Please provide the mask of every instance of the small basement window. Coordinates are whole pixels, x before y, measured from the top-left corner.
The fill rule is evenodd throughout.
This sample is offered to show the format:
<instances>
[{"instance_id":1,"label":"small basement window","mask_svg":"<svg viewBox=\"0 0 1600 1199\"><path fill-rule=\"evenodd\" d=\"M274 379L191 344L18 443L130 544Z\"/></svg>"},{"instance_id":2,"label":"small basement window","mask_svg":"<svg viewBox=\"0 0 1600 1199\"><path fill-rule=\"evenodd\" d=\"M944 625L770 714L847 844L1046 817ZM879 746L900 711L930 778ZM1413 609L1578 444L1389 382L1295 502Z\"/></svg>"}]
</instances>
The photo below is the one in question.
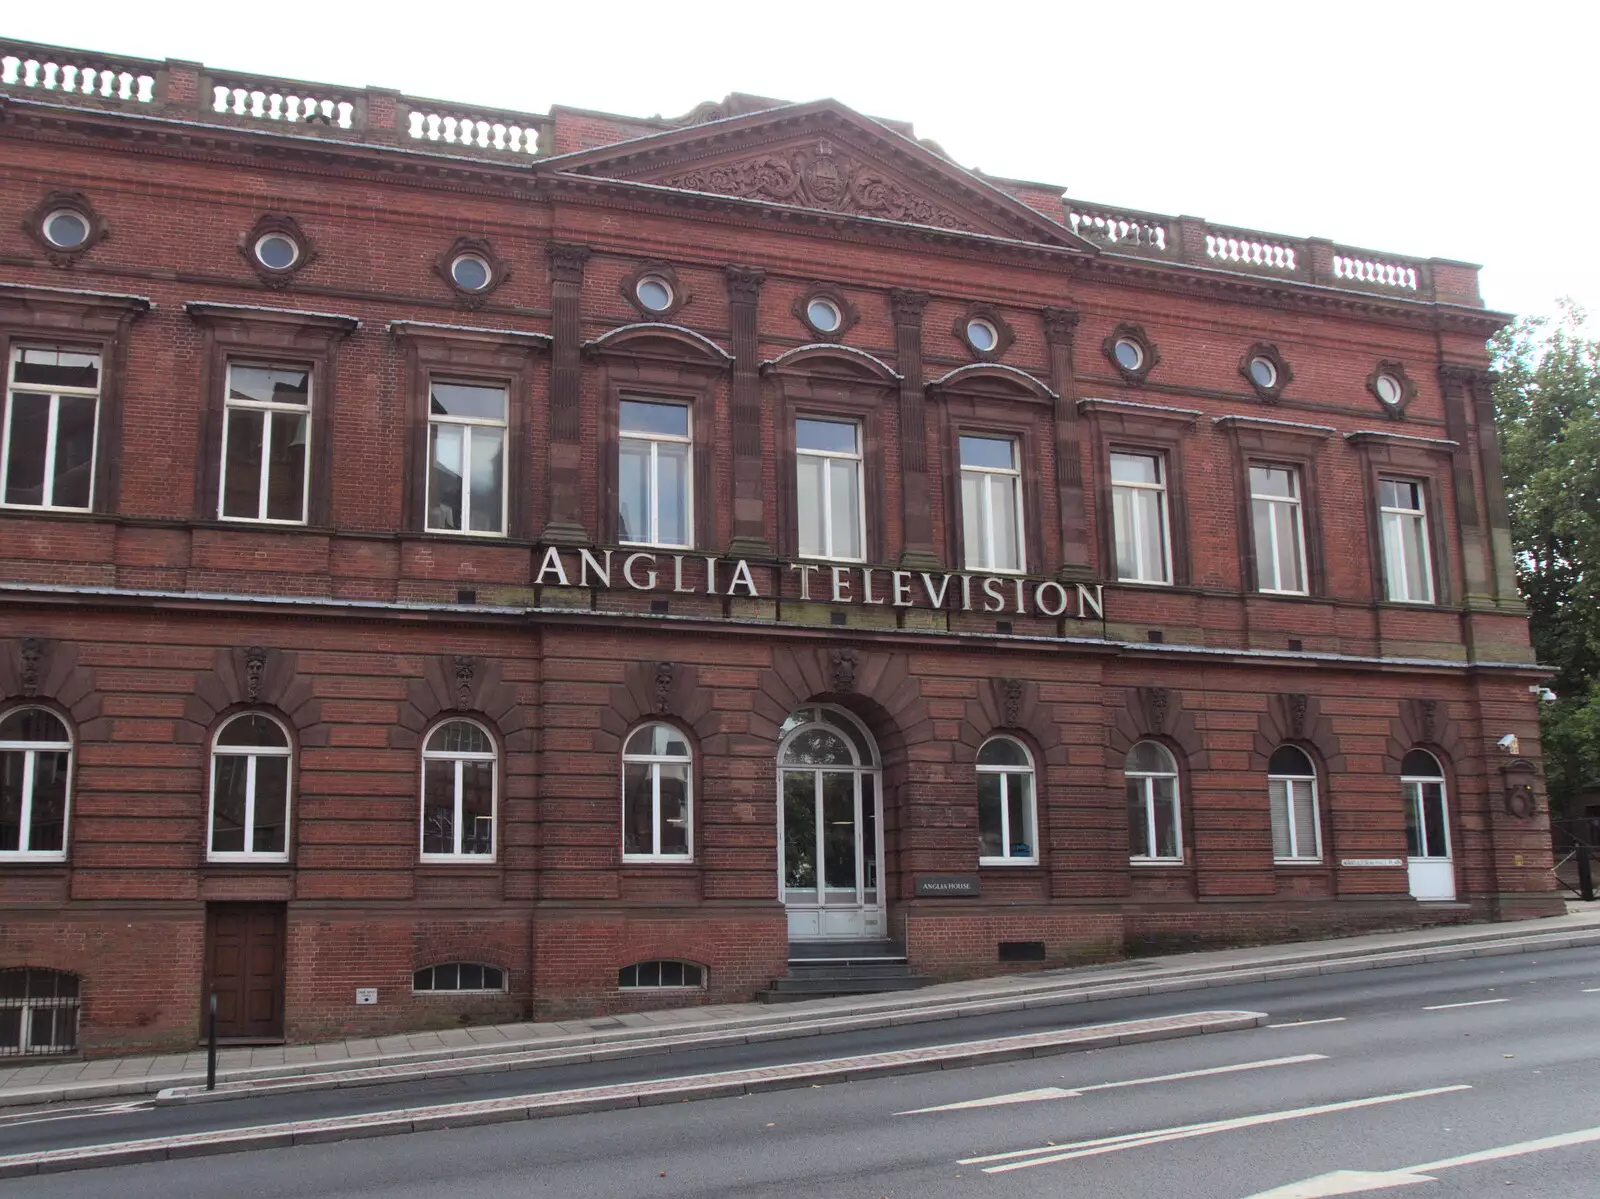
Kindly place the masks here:
<instances>
[{"instance_id":1,"label":"small basement window","mask_svg":"<svg viewBox=\"0 0 1600 1199\"><path fill-rule=\"evenodd\" d=\"M20 967L0 970L0 1056L66 1054L75 1051L80 998L78 976L69 973L47 969Z\"/></svg>"},{"instance_id":2,"label":"small basement window","mask_svg":"<svg viewBox=\"0 0 1600 1199\"><path fill-rule=\"evenodd\" d=\"M422 968L413 974L413 988L414 992L447 993L492 993L506 991L505 972L502 968L474 963L449 963Z\"/></svg>"},{"instance_id":3,"label":"small basement window","mask_svg":"<svg viewBox=\"0 0 1600 1199\"><path fill-rule=\"evenodd\" d=\"M695 964L673 960L652 960L629 965L619 969L618 984L621 989L652 988L700 988L704 986L705 971L703 967Z\"/></svg>"}]
</instances>

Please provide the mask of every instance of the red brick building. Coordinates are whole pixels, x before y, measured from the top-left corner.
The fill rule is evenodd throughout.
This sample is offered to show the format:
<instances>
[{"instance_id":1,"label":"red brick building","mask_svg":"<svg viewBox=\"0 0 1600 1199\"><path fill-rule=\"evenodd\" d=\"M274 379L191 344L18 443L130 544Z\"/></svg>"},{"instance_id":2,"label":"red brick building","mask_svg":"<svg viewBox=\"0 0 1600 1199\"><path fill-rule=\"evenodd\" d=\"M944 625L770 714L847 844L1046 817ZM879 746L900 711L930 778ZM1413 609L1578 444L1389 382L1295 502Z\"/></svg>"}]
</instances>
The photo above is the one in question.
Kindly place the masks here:
<instances>
[{"instance_id":1,"label":"red brick building","mask_svg":"<svg viewBox=\"0 0 1600 1199\"><path fill-rule=\"evenodd\" d=\"M1483 343L1507 318L1482 308L1474 268L1078 202L1054 188L968 172L901 123L738 94L674 120L488 111L407 96L0 42L0 356L8 370L0 472L0 1052L87 1049L191 1042L208 990L220 994L224 1035L289 1038L753 995L784 974L791 946L893 942L920 975L947 976L1182 946L1554 912L1528 639L1514 580Z\"/></svg>"}]
</instances>

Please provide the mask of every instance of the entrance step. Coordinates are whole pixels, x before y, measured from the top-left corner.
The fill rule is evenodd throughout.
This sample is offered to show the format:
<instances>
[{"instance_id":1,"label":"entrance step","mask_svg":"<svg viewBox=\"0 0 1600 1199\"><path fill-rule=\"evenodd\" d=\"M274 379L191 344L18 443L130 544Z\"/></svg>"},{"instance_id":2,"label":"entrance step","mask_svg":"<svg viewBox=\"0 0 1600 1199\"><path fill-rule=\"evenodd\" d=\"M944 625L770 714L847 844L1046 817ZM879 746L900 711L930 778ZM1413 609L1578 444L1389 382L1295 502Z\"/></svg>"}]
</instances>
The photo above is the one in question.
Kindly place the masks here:
<instances>
[{"instance_id":1,"label":"entrance step","mask_svg":"<svg viewBox=\"0 0 1600 1199\"><path fill-rule=\"evenodd\" d=\"M763 1002L772 1003L826 997L871 994L914 989L928 984L933 980L911 973L903 947L891 941L819 941L791 943L786 976L775 980L770 988L757 997Z\"/></svg>"}]
</instances>

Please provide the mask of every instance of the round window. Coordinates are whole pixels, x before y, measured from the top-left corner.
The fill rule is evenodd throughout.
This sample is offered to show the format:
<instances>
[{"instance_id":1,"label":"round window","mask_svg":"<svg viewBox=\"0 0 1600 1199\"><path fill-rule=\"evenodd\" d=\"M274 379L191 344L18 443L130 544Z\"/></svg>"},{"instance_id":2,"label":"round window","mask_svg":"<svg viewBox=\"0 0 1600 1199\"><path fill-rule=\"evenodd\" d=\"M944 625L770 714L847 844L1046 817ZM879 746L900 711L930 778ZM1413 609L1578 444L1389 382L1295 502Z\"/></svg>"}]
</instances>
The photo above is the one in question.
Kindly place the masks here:
<instances>
[{"instance_id":1,"label":"round window","mask_svg":"<svg viewBox=\"0 0 1600 1199\"><path fill-rule=\"evenodd\" d=\"M87 241L89 234L89 223L81 213L70 209L52 212L45 220L42 227L47 240L57 247L71 249L79 247Z\"/></svg>"},{"instance_id":2,"label":"round window","mask_svg":"<svg viewBox=\"0 0 1600 1199\"><path fill-rule=\"evenodd\" d=\"M1145 360L1145 354L1142 346L1136 341L1130 338L1122 338L1117 340L1113 348L1115 358L1117 362L1125 371L1137 371L1141 369Z\"/></svg>"},{"instance_id":3,"label":"round window","mask_svg":"<svg viewBox=\"0 0 1600 1199\"><path fill-rule=\"evenodd\" d=\"M840 308L833 301L820 297L810 299L806 309L807 319L820 332L829 333L837 331L842 323L842 314Z\"/></svg>"},{"instance_id":4,"label":"round window","mask_svg":"<svg viewBox=\"0 0 1600 1199\"><path fill-rule=\"evenodd\" d=\"M999 337L995 326L987 320L975 319L968 322L966 331L969 342L974 349L981 353L993 351L998 345Z\"/></svg>"},{"instance_id":5,"label":"round window","mask_svg":"<svg viewBox=\"0 0 1600 1199\"><path fill-rule=\"evenodd\" d=\"M649 275L640 279L635 288L635 294L641 305L648 310L655 312L663 312L671 307L674 299L673 290L668 282L659 276Z\"/></svg>"},{"instance_id":6,"label":"round window","mask_svg":"<svg viewBox=\"0 0 1600 1199\"><path fill-rule=\"evenodd\" d=\"M1278 371L1271 359L1263 356L1258 356L1251 359L1249 366L1250 377L1257 386L1268 391L1278 383Z\"/></svg>"},{"instance_id":7,"label":"round window","mask_svg":"<svg viewBox=\"0 0 1600 1199\"><path fill-rule=\"evenodd\" d=\"M255 248L255 255L261 264L273 270L286 270L293 266L299 257L299 248L293 239L283 233L269 233L258 239Z\"/></svg>"},{"instance_id":8,"label":"round window","mask_svg":"<svg viewBox=\"0 0 1600 1199\"><path fill-rule=\"evenodd\" d=\"M1403 388L1400 382L1395 376L1386 373L1378 375L1374 382L1374 389L1381 402L1391 407L1399 405L1403 398Z\"/></svg>"},{"instance_id":9,"label":"round window","mask_svg":"<svg viewBox=\"0 0 1600 1199\"><path fill-rule=\"evenodd\" d=\"M452 280L465 291L480 291L487 287L491 278L491 271L487 262L482 258L473 254L461 254L451 262L450 272Z\"/></svg>"}]
</instances>

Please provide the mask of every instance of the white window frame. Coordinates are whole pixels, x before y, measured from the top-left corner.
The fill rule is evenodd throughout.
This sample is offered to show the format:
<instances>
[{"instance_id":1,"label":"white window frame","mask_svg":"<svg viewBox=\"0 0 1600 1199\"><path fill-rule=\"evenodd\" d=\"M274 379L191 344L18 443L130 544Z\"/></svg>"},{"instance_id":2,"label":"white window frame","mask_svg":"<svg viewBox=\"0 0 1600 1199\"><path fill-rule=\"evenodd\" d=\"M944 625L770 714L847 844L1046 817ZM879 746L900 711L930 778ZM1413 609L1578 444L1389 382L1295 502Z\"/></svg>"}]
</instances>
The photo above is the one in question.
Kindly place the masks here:
<instances>
[{"instance_id":1,"label":"white window frame","mask_svg":"<svg viewBox=\"0 0 1600 1199\"><path fill-rule=\"evenodd\" d=\"M980 758L984 747L994 741L1006 741L1020 748L1026 760L1027 766L975 764L975 772L979 775L992 774L1000 776L1001 856L979 856L979 866L1037 866L1039 862L1039 824L1038 775L1031 752L1023 742L1012 736L998 735L987 739L979 748ZM1026 774L1030 781L1028 798L1033 826L1029 857L1008 856L1013 842L1010 829L1009 780L1006 775Z\"/></svg>"},{"instance_id":2,"label":"white window frame","mask_svg":"<svg viewBox=\"0 0 1600 1199\"><path fill-rule=\"evenodd\" d=\"M71 805L76 761L71 730L66 721L49 709L29 704L0 713L0 718L7 718L27 710L43 710L57 720L67 732L67 740L59 742L0 740L0 753L21 752L24 756L21 810L19 814L19 848L15 850L0 850L0 861L65 861L70 834ZM42 752L54 753L67 752L66 792L63 813L62 849L58 850L37 850L21 848L31 842L33 797L37 755Z\"/></svg>"},{"instance_id":3,"label":"white window frame","mask_svg":"<svg viewBox=\"0 0 1600 1199\"><path fill-rule=\"evenodd\" d=\"M0 507L31 511L59 511L84 512L93 510L95 484L98 465L100 400L105 368L104 356L98 348L82 348L69 345L19 344L14 346L7 367L4 426L0 433ZM15 407L15 395L18 390L30 395L48 395L50 402L44 458L44 490L39 505L4 501L9 485L10 445ZM60 403L63 396L94 398L95 403L93 439L89 469L89 490L88 501L83 507L53 504L56 475L56 457ZM94 388L84 388L19 384L14 381L16 369L25 350L46 350L93 355L97 361L97 377L101 382Z\"/></svg>"},{"instance_id":4,"label":"white window frame","mask_svg":"<svg viewBox=\"0 0 1600 1199\"><path fill-rule=\"evenodd\" d=\"M1005 442L1010 446L1013 465L1010 469L959 464L963 483L969 474L977 480L981 489L981 520L985 539L980 547L965 546L966 570L998 574L1022 574L1026 572L1025 508L1020 467L1021 450L1019 439L1014 436L969 433L958 436L958 458L960 453L960 443L967 438ZM998 478L1010 479L1013 484L1016 538L1015 553L1017 563L1015 567L1002 568L994 565L996 542L994 519L995 502L991 484ZM982 561L973 562L975 549Z\"/></svg>"},{"instance_id":5,"label":"white window frame","mask_svg":"<svg viewBox=\"0 0 1600 1199\"><path fill-rule=\"evenodd\" d=\"M313 444L313 408L315 401L315 373L311 365L243 358L229 359L224 363L224 406L219 455L217 514L219 520L251 524L302 525L308 523ZM304 418L306 431L302 488L301 514L297 519L267 517L273 425L272 415L279 412L300 414ZM235 410L259 411L263 414L257 516L225 515L230 423ZM231 373L235 366L304 371L307 379L307 401L304 405L235 399L231 395Z\"/></svg>"},{"instance_id":6,"label":"white window frame","mask_svg":"<svg viewBox=\"0 0 1600 1199\"><path fill-rule=\"evenodd\" d=\"M800 448L796 436L796 536L799 555L804 558L844 562L865 562L867 558L866 515L866 495L864 471L864 428L861 420L825 414L798 414L795 418L796 423L802 420L851 426L854 430L857 449L854 453ZM824 547L822 552L808 553L798 546L799 532L799 460L803 457L854 462L857 496L857 526L861 555L851 557L832 553L835 538L832 498L832 470L826 463L822 471L821 516L820 527L823 533Z\"/></svg>"},{"instance_id":7,"label":"white window frame","mask_svg":"<svg viewBox=\"0 0 1600 1199\"><path fill-rule=\"evenodd\" d=\"M1171 546L1171 519L1166 456L1159 452L1136 450L1114 450L1108 455L1107 468L1109 473L1111 460L1119 457L1146 458L1156 462L1158 480L1155 484L1112 480L1112 555L1119 582L1170 587L1173 583L1173 570ZM1116 560L1116 492L1121 490L1158 493L1161 516L1161 549L1164 578L1150 579L1122 575L1123 564ZM1141 508L1132 504L1134 553L1136 562L1144 559L1143 549L1150 535L1137 515Z\"/></svg>"},{"instance_id":8,"label":"white window frame","mask_svg":"<svg viewBox=\"0 0 1600 1199\"><path fill-rule=\"evenodd\" d=\"M1311 776L1268 774L1269 792L1269 805L1272 801L1270 785L1274 782L1285 783L1285 823L1289 834L1291 855L1280 857L1274 854L1274 862L1281 864L1306 864L1319 863L1324 859L1320 836L1320 806L1316 776L1314 772ZM1296 785L1309 788L1311 801L1313 854L1300 853L1302 839L1295 813Z\"/></svg>"},{"instance_id":9,"label":"white window frame","mask_svg":"<svg viewBox=\"0 0 1600 1199\"><path fill-rule=\"evenodd\" d=\"M419 800L418 848L420 860L426 862L475 863L492 864L497 861L501 844L498 806L499 790L499 747L492 731L480 722L463 716L453 715L431 724L422 740ZM470 761L491 763L491 851L486 854L462 852L464 830L463 811L463 764ZM450 761L453 765L453 801L452 816L453 850L445 853L426 852L427 776L426 764L430 761ZM487 751L429 750L427 745L442 728L457 722L473 726L483 733L491 747Z\"/></svg>"},{"instance_id":10,"label":"white window frame","mask_svg":"<svg viewBox=\"0 0 1600 1199\"><path fill-rule=\"evenodd\" d=\"M1300 469L1295 465L1267 462L1252 462L1247 465L1247 478L1250 488L1252 536L1257 526L1257 505L1264 504L1268 507L1268 528L1272 553L1272 562L1266 565L1259 560L1255 562L1257 591L1266 594L1309 595L1309 577L1303 515L1303 492ZM1291 507L1293 515L1296 545L1292 548L1297 557L1302 586L1298 588L1279 587L1283 577L1282 554L1276 510L1278 506ZM1258 469L1282 471L1290 478L1293 495L1289 497L1258 493L1254 489L1254 471ZM1272 586L1267 585L1269 564Z\"/></svg>"},{"instance_id":11,"label":"white window frame","mask_svg":"<svg viewBox=\"0 0 1600 1199\"><path fill-rule=\"evenodd\" d=\"M1384 569L1385 597L1389 602L1432 606L1436 602L1428 525L1426 488L1421 480L1399 477L1381 476L1379 480L1380 492L1380 537ZM1424 595L1420 598L1413 597L1406 567L1403 539L1403 530L1406 524L1413 524L1418 533L1420 556L1424 569ZM1384 482L1414 488L1417 498L1417 508L1403 508L1384 505L1381 500L1381 489ZM1391 553L1391 527L1403 540L1398 556ZM1397 581L1406 595L1396 595Z\"/></svg>"},{"instance_id":12,"label":"white window frame","mask_svg":"<svg viewBox=\"0 0 1600 1199\"><path fill-rule=\"evenodd\" d=\"M1426 821L1421 819L1425 805L1420 789L1425 785L1438 785L1443 817L1444 852L1440 854L1408 855L1411 860L1426 862L1442 862L1453 860L1453 852L1449 816L1450 811L1447 785L1442 766L1430 752L1438 771L1432 775L1402 774L1401 779L1405 803L1409 806L1414 806L1419 818L1419 830L1426 836Z\"/></svg>"},{"instance_id":13,"label":"white window frame","mask_svg":"<svg viewBox=\"0 0 1600 1199\"><path fill-rule=\"evenodd\" d=\"M212 862L286 862L290 855L294 784L293 739L288 730L276 716L258 709L238 712L218 727L211 738L208 789L209 796L206 835L206 860ZM217 777L216 760L219 755L248 757L244 822L244 851L220 851L213 850ZM258 852L253 850L257 763L258 757L282 757L288 759L284 815L284 849L280 852ZM236 720L256 715L269 720L284 734L285 746L223 746L218 743L222 732Z\"/></svg>"},{"instance_id":14,"label":"white window frame","mask_svg":"<svg viewBox=\"0 0 1600 1199\"><path fill-rule=\"evenodd\" d=\"M1181 865L1185 860L1185 847L1182 818L1181 781L1175 758L1167 748L1158 742L1149 742L1159 746L1174 767L1169 771L1127 770L1125 759L1124 775L1126 780L1136 781L1140 784L1145 810L1146 853L1142 854L1130 854L1130 863L1145 865ZM1155 782L1159 779L1172 779L1172 801L1176 854L1171 856L1155 853L1156 832L1155 807L1160 802L1155 793ZM1129 749L1130 758L1137 745Z\"/></svg>"},{"instance_id":15,"label":"white window frame","mask_svg":"<svg viewBox=\"0 0 1600 1199\"><path fill-rule=\"evenodd\" d=\"M424 526L426 532L494 539L507 538L510 449L509 420L510 388L503 382L439 376L428 378L428 405L429 415L424 470ZM472 437L475 428L495 429L501 433L502 465L499 531L471 529L472 506L471 489ZM432 481L434 462L434 429L437 424L462 428L462 488L461 529L451 529L432 525ZM432 389L435 384L452 384L500 390L503 402L502 417L498 421L487 418L432 413Z\"/></svg>"},{"instance_id":16,"label":"white window frame","mask_svg":"<svg viewBox=\"0 0 1600 1199\"><path fill-rule=\"evenodd\" d=\"M695 850L694 827L694 782L693 749L686 735L658 720L641 724L630 730L623 741L625 748L640 731L663 725L683 739L687 755L622 753L622 761L619 817L620 821L620 844L625 847L627 834L627 766L632 765L648 765L650 769L652 829L651 842L652 848L650 853L630 853L623 847L621 855L623 862L688 864L694 861ZM686 849L684 853L666 853L661 851L662 835L661 787L660 768L662 764L683 767L686 772L684 815Z\"/></svg>"},{"instance_id":17,"label":"white window frame","mask_svg":"<svg viewBox=\"0 0 1600 1199\"><path fill-rule=\"evenodd\" d=\"M644 443L649 446L648 488L649 506L647 537L637 540L619 539L619 544L675 549L692 549L694 540L694 407L689 401L662 397L639 395L622 395L622 401L683 408L686 419L686 435L681 435L622 430L620 403L618 411L618 471L624 442ZM658 459L658 446L665 443L687 446L683 504L687 540L680 543L661 540L659 533L660 489ZM620 520L620 492L619 488L618 515Z\"/></svg>"}]
</instances>

